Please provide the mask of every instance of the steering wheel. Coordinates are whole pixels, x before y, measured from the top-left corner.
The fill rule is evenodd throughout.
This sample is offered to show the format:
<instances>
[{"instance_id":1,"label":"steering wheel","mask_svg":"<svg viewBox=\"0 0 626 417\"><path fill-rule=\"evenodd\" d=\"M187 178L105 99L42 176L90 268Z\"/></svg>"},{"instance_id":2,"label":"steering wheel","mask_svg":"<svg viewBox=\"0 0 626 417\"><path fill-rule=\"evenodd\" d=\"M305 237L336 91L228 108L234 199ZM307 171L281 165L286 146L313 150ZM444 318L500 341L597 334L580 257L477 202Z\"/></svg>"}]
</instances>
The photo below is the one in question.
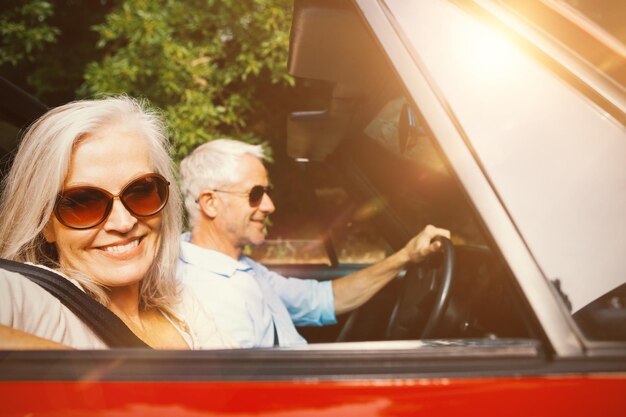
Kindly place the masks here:
<instances>
[{"instance_id":1,"label":"steering wheel","mask_svg":"<svg viewBox=\"0 0 626 417\"><path fill-rule=\"evenodd\" d=\"M400 286L398 299L393 310L386 330L385 337L390 340L409 339L425 339L431 337L441 318L448 302L453 277L455 257L455 251L452 242L444 237L435 237L442 244L443 262L438 269L435 264L438 259L433 256L421 263L412 265L407 271ZM351 333L360 312L360 307L351 312L334 342L346 342ZM430 313L426 317L421 307L426 307L431 304ZM417 332L420 328L424 328L421 332Z\"/></svg>"},{"instance_id":2,"label":"steering wheel","mask_svg":"<svg viewBox=\"0 0 626 417\"><path fill-rule=\"evenodd\" d=\"M403 278L400 287L398 299L390 317L386 333L386 338L391 340L414 339L423 339L432 338L434 331L439 324L448 303L454 273L455 253L454 247L451 241L444 237L436 237L435 240L441 242L443 262L437 264L438 256L432 256L420 264L415 264L410 267Z\"/></svg>"}]
</instances>

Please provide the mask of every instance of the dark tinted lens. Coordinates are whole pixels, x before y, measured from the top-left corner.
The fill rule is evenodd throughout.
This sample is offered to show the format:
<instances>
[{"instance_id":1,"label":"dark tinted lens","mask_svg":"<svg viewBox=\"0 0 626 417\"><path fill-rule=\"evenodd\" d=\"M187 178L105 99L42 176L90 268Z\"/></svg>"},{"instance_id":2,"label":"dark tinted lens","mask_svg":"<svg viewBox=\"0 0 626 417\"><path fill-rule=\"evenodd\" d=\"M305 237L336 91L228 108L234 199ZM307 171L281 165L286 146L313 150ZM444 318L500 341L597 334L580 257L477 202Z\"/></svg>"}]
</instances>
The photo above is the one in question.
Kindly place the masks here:
<instances>
[{"instance_id":1,"label":"dark tinted lens","mask_svg":"<svg viewBox=\"0 0 626 417\"><path fill-rule=\"evenodd\" d=\"M140 216L150 216L159 212L166 204L168 197L168 183L162 178L158 176L147 176L139 179L129 184L123 192L121 198L128 209L134 214Z\"/></svg>"},{"instance_id":2,"label":"dark tinted lens","mask_svg":"<svg viewBox=\"0 0 626 417\"><path fill-rule=\"evenodd\" d=\"M249 196L249 202L252 207L257 206L260 204L263 197L266 191L265 187L258 185L253 187L250 191Z\"/></svg>"},{"instance_id":3,"label":"dark tinted lens","mask_svg":"<svg viewBox=\"0 0 626 417\"><path fill-rule=\"evenodd\" d=\"M105 218L108 213L109 205L111 200L107 195L97 189L85 188L70 190L65 192L58 202L55 208L55 213L59 221L68 226L78 228L86 228L91 227L99 223Z\"/></svg>"}]
</instances>

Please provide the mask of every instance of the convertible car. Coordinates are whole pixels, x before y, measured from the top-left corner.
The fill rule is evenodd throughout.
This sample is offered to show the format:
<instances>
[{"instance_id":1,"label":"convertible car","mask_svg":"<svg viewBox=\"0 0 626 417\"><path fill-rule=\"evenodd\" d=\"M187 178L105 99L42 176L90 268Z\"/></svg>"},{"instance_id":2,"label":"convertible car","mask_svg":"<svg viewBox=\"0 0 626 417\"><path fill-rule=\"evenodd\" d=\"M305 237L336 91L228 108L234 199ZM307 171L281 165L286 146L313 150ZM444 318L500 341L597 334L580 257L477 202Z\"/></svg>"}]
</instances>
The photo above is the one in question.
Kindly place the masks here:
<instances>
[{"instance_id":1,"label":"convertible car","mask_svg":"<svg viewBox=\"0 0 626 417\"><path fill-rule=\"evenodd\" d=\"M581 415L623 416L626 409L626 101L626 48L624 38L561 1L413 0L295 0L288 71L293 75L329 91L325 108L293 112L287 120L287 152L298 164L324 235L320 245L324 260L303 264L274 264L272 268L286 275L328 280L365 266L351 255L351 248L366 248L371 262L399 248L429 222L453 231L441 254L403 272L369 302L331 327L300 329L310 343L307 347L188 352L117 349L105 351L0 351L0 414L14 416L132 415L195 416L335 416L496 415L526 416Z\"/></svg>"}]
</instances>

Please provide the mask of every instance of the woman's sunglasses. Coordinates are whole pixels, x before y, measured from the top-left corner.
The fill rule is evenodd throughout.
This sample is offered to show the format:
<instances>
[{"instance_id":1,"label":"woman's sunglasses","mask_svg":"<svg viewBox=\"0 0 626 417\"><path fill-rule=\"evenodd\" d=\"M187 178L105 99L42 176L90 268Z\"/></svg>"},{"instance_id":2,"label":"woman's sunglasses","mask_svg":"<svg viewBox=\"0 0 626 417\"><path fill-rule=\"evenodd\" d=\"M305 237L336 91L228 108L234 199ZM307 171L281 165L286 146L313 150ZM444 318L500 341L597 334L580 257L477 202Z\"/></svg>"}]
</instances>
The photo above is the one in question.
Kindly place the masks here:
<instances>
[{"instance_id":1,"label":"woman's sunglasses","mask_svg":"<svg viewBox=\"0 0 626 417\"><path fill-rule=\"evenodd\" d=\"M264 195L267 194L269 195L270 188L260 185L256 185L251 188L249 192L242 192L223 190L214 189L211 191L239 195L248 197L248 201L251 207L257 207L260 205Z\"/></svg>"},{"instance_id":2,"label":"woman's sunglasses","mask_svg":"<svg viewBox=\"0 0 626 417\"><path fill-rule=\"evenodd\" d=\"M69 188L62 191L57 198L54 208L54 213L61 224L74 229L86 229L94 227L100 224L110 215L113 205L113 199L118 198L129 212L136 217L145 217L152 216L160 212L166 205L169 195L169 182L159 174L151 173L132 180L116 196L105 190L96 187L86 186L81 186Z\"/></svg>"}]
</instances>

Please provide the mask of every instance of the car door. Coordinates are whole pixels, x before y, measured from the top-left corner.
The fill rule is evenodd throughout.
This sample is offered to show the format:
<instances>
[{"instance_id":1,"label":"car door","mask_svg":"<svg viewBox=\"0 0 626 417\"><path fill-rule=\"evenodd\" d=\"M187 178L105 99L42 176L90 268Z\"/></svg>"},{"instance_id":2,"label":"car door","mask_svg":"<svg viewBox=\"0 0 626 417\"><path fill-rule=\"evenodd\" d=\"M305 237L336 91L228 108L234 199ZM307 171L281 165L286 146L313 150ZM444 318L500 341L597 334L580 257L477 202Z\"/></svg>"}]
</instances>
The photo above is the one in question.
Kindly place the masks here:
<instances>
[{"instance_id":1,"label":"car door","mask_svg":"<svg viewBox=\"0 0 626 417\"><path fill-rule=\"evenodd\" d=\"M486 2L296 1L290 69L295 76L328 80L334 84L326 111L290 115L288 154L308 165L312 176L337 171L331 180L312 186L341 196L350 208L340 224L366 228L384 246L383 252L396 250L428 222L451 228L456 255L453 284L435 336L421 341L412 334L390 341L385 332L399 298L408 293L407 278L412 277L425 297L414 300L427 317L432 309L430 285L437 286L442 259L436 258L397 277L388 300L374 300L373 313L361 312L346 343L316 343L300 348L181 352L137 350L83 351L0 351L0 404L5 415L251 415L457 415L461 414L552 415L623 415L626 384L626 345L618 337L588 335L567 306L584 304L568 275L552 275L531 227L547 208L537 197L529 199L518 172L504 170L522 165L536 179L578 175L580 166L571 164L568 171L540 171L551 166L522 159L523 141L497 146L492 137L520 137L528 126L536 127L527 138L548 144L555 134L586 142L579 126L602 114L593 135L615 159L606 158L602 179L615 186L624 178L613 161L623 160L625 136L619 100L600 101L591 76L582 92L549 65L535 65L536 55L516 52L519 65L531 65L545 83L541 90L522 77L519 85L499 84L497 93L486 88L474 90L468 105L459 105L456 88L475 85L477 78L459 77L468 61L449 61L451 74L431 71L438 59L464 57L474 29L491 27L528 28L510 9ZM569 97L577 100L574 114L567 101L560 103L564 118L516 119L514 102L532 108L538 102L519 100L510 92L540 92L539 98ZM610 288L595 327L625 324L620 293ZM613 246L607 251L596 250L592 259L571 259L609 266L622 265ZM581 216L573 224L592 221L624 227L619 218ZM416 44L410 28L426 28L426 51ZM524 219L519 219L519 207L508 198L512 194L529 203ZM585 282L596 291L598 286L611 287L598 273ZM616 208L626 210L615 188L599 187L612 196ZM559 229L540 229L547 241L558 236ZM528 117L553 109L552 105L527 113ZM499 107L502 113L493 123L485 123ZM581 238L567 234L560 247ZM518 51L506 39L497 45ZM617 249L625 247L618 228ZM324 341L332 340L330 335L313 335ZM508 183L499 176L503 171L510 174ZM425 323L417 319L416 332ZM594 186L581 183L583 191ZM381 314L383 304L390 312Z\"/></svg>"}]
</instances>

